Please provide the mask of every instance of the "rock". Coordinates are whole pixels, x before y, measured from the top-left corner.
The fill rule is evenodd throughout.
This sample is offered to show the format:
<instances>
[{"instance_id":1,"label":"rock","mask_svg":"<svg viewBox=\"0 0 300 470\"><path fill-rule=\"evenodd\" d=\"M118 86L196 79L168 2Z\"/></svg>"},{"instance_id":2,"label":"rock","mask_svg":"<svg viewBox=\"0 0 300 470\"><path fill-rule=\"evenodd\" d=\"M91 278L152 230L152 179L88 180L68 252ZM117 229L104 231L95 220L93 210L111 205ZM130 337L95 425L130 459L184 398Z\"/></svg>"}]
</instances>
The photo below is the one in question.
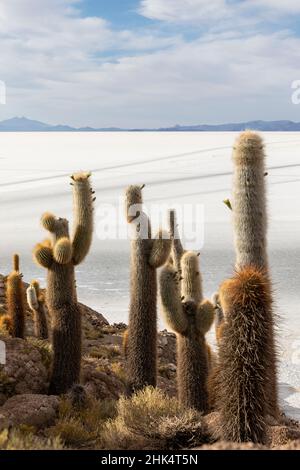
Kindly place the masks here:
<instances>
[{"instance_id":1,"label":"rock","mask_svg":"<svg viewBox=\"0 0 300 470\"><path fill-rule=\"evenodd\" d=\"M106 325L109 325L109 323L104 317L102 314L97 312L91 308L85 305L80 303L80 308L82 313L83 321L87 322L95 328L99 328L99 329Z\"/></svg>"},{"instance_id":2,"label":"rock","mask_svg":"<svg viewBox=\"0 0 300 470\"><path fill-rule=\"evenodd\" d=\"M21 395L17 395L7 400L4 405L0 409L0 431L11 426L17 426L23 424L30 426L33 426L38 429L51 425L55 420L58 413L59 403L59 398L55 396L51 396L35 394L25 394Z\"/></svg>"},{"instance_id":3,"label":"rock","mask_svg":"<svg viewBox=\"0 0 300 470\"><path fill-rule=\"evenodd\" d=\"M176 335L166 330L164 330L158 333L158 354L159 360L161 364L176 364Z\"/></svg>"},{"instance_id":4,"label":"rock","mask_svg":"<svg viewBox=\"0 0 300 470\"><path fill-rule=\"evenodd\" d=\"M121 346L123 340L121 335L119 334L105 334L105 335L101 340L101 344L112 345Z\"/></svg>"},{"instance_id":5,"label":"rock","mask_svg":"<svg viewBox=\"0 0 300 470\"><path fill-rule=\"evenodd\" d=\"M46 393L48 385L48 371L43 363L42 356L38 349L26 340L15 338L5 337L1 336L0 340L4 341L6 346L6 364L1 366L0 373L0 394L2 394L8 398L16 394L41 393Z\"/></svg>"},{"instance_id":6,"label":"rock","mask_svg":"<svg viewBox=\"0 0 300 470\"><path fill-rule=\"evenodd\" d=\"M171 380L164 376L158 375L157 380L157 387L165 392L168 396L172 397L176 397L177 395L177 388L176 379L175 377Z\"/></svg>"},{"instance_id":7,"label":"rock","mask_svg":"<svg viewBox=\"0 0 300 470\"><path fill-rule=\"evenodd\" d=\"M107 367L103 363L103 361L95 358L87 357L83 358L82 373L82 383L87 393L98 399L103 399L107 398L112 399L118 399L121 395L125 393L126 389L124 382L119 378Z\"/></svg>"},{"instance_id":8,"label":"rock","mask_svg":"<svg viewBox=\"0 0 300 470\"><path fill-rule=\"evenodd\" d=\"M113 323L112 326L112 327L118 330L122 330L122 331L127 329L127 325L125 323L121 322L117 323Z\"/></svg>"},{"instance_id":9,"label":"rock","mask_svg":"<svg viewBox=\"0 0 300 470\"><path fill-rule=\"evenodd\" d=\"M268 436L271 447L274 447L286 445L291 441L300 440L300 427L292 427L286 426L279 425L275 426L268 426Z\"/></svg>"}]
</instances>

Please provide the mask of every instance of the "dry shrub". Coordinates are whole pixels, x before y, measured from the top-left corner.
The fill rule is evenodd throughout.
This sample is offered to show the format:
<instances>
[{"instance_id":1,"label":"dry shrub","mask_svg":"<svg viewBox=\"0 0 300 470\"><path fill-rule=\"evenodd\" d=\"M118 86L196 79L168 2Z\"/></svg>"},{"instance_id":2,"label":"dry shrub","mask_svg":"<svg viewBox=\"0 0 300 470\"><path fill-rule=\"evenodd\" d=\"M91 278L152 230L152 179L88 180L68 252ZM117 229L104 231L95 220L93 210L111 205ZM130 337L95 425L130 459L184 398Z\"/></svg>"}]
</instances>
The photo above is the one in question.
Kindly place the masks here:
<instances>
[{"instance_id":1,"label":"dry shrub","mask_svg":"<svg viewBox=\"0 0 300 470\"><path fill-rule=\"evenodd\" d=\"M160 390L151 387L147 387L129 398L122 397L117 404L117 409L118 415L116 419L108 421L103 429L102 438L103 446L108 449L178 449L191 446L199 445L210 441L209 435L203 422L201 414L194 410L186 410L179 403L176 398L171 398L167 396Z\"/></svg>"},{"instance_id":2,"label":"dry shrub","mask_svg":"<svg viewBox=\"0 0 300 470\"><path fill-rule=\"evenodd\" d=\"M118 378L124 383L126 384L127 378L126 373L124 369L123 364L120 362L116 362L111 364L111 369L112 371L115 375Z\"/></svg>"},{"instance_id":3,"label":"dry shrub","mask_svg":"<svg viewBox=\"0 0 300 470\"><path fill-rule=\"evenodd\" d=\"M114 400L96 400L90 397L87 404L83 409L77 409L73 407L72 402L67 396L61 400L59 410L59 417L55 425L47 430L47 434L52 437L59 437L64 444L73 448L94 448L99 447L101 433L104 423L110 418L116 417L116 405Z\"/></svg>"},{"instance_id":4,"label":"dry shrub","mask_svg":"<svg viewBox=\"0 0 300 470\"><path fill-rule=\"evenodd\" d=\"M59 437L49 438L45 438L34 435L32 432L24 432L24 430L16 428L16 429L9 430L5 429L0 434L0 450L60 450L65 449Z\"/></svg>"},{"instance_id":5,"label":"dry shrub","mask_svg":"<svg viewBox=\"0 0 300 470\"><path fill-rule=\"evenodd\" d=\"M97 435L93 432L85 428L83 424L79 419L73 418L66 418L64 419L59 419L55 425L49 429L47 433L50 437L55 438L59 438L66 446L71 447L80 448L89 444L96 439Z\"/></svg>"}]
</instances>

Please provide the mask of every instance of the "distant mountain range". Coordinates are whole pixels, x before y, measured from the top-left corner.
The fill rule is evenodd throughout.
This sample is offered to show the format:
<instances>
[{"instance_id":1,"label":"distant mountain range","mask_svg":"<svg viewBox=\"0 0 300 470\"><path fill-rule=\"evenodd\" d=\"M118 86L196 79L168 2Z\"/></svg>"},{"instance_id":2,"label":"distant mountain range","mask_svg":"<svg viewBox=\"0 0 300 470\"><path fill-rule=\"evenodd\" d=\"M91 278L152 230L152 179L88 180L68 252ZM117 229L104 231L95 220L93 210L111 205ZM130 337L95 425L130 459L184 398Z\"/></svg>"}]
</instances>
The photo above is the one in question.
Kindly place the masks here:
<instances>
[{"instance_id":1,"label":"distant mountain range","mask_svg":"<svg viewBox=\"0 0 300 470\"><path fill-rule=\"evenodd\" d=\"M25 117L15 117L1 122L0 123L0 132L119 132L126 131L145 132L149 131L166 132L212 132L241 131L247 129L262 131L300 131L300 122L295 122L286 120L272 121L261 121L261 120L238 123L234 123L211 125L207 125L203 124L186 126L176 125L172 127L147 129L148 128L134 128L126 129L114 127L102 128L96 128L86 127L76 128L65 125L51 125L38 121L29 119Z\"/></svg>"}]
</instances>

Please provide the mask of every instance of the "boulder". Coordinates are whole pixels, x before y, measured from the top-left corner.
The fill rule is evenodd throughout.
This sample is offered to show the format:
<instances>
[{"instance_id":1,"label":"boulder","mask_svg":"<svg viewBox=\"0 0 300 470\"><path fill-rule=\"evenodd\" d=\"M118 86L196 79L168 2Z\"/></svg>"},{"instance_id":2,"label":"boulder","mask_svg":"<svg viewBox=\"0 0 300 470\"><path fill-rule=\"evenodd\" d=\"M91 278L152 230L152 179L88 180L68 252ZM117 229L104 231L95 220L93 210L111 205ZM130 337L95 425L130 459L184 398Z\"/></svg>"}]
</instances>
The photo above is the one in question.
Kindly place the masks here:
<instances>
[{"instance_id":1,"label":"boulder","mask_svg":"<svg viewBox=\"0 0 300 470\"><path fill-rule=\"evenodd\" d=\"M82 383L87 393L93 396L97 399L118 399L126 390L125 383L112 372L109 367L106 367L103 363L103 361L95 358L85 357L82 364Z\"/></svg>"},{"instance_id":2,"label":"boulder","mask_svg":"<svg viewBox=\"0 0 300 470\"><path fill-rule=\"evenodd\" d=\"M0 409L0 431L9 427L14 427L22 424L35 427L37 430L53 424L58 413L59 403L59 398L55 396L51 396L36 394L23 394L21 395L17 395L7 400L4 405Z\"/></svg>"},{"instance_id":3,"label":"boulder","mask_svg":"<svg viewBox=\"0 0 300 470\"><path fill-rule=\"evenodd\" d=\"M38 393L46 393L48 385L48 371L43 362L43 358L39 349L26 340L1 336L0 340L4 341L6 348L6 363L0 366L0 398L4 399L17 394Z\"/></svg>"}]
</instances>

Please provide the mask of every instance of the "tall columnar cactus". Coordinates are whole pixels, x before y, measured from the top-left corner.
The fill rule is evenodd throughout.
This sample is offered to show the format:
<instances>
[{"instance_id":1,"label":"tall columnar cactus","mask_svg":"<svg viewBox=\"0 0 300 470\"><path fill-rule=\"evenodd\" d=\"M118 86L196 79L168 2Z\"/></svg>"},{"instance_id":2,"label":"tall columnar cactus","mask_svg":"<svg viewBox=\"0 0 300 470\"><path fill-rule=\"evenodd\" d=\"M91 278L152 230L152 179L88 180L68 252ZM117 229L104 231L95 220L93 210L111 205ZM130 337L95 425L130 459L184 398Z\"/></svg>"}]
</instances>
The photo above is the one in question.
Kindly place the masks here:
<instances>
[{"instance_id":1,"label":"tall columnar cactus","mask_svg":"<svg viewBox=\"0 0 300 470\"><path fill-rule=\"evenodd\" d=\"M129 391L135 391L148 385L156 386L157 340L157 279L156 270L165 263L169 255L171 242L169 234L160 230L156 238L152 239L150 221L147 215L143 212L142 201L142 187L136 186L129 186L126 191L126 206L127 220L133 228L133 234L131 244L131 281L130 300L129 321L127 343L127 374Z\"/></svg>"},{"instance_id":2,"label":"tall columnar cactus","mask_svg":"<svg viewBox=\"0 0 300 470\"><path fill-rule=\"evenodd\" d=\"M92 238L93 220L93 192L90 185L90 173L79 173L73 175L71 184L73 188L74 232L71 240L69 233L69 225L67 219L57 218L52 214L46 212L42 217L42 226L50 232L51 238L36 246L34 252L34 257L38 264L47 269L47 304L51 318L52 326L53 362L50 386L50 393L55 394L65 393L74 383L78 383L80 378L81 348L81 312L78 303L75 282L75 266L82 262L89 250Z\"/></svg>"},{"instance_id":3,"label":"tall columnar cactus","mask_svg":"<svg viewBox=\"0 0 300 470\"><path fill-rule=\"evenodd\" d=\"M160 288L162 311L166 322L171 330L177 334L177 376L179 401L185 406L194 408L203 411L207 411L208 405L207 383L209 368L209 350L205 341L205 335L211 327L214 317L214 306L207 300L203 300L201 280L198 264L198 258L196 254L188 251L182 256L181 263L182 281L180 287L180 279L178 273L172 265L168 264L163 268L160 277ZM184 293L184 298L181 293Z\"/></svg>"},{"instance_id":4,"label":"tall columnar cactus","mask_svg":"<svg viewBox=\"0 0 300 470\"><path fill-rule=\"evenodd\" d=\"M266 433L266 416L268 412L266 399L268 393L267 372L270 366L270 333L272 325L272 299L268 277L261 271L251 266L236 272L234 277L224 282L220 289L220 301L225 317L225 322L219 344L219 373L217 391L217 402L221 418L221 433L225 440L240 442L250 441L264 443Z\"/></svg>"},{"instance_id":5,"label":"tall columnar cactus","mask_svg":"<svg viewBox=\"0 0 300 470\"><path fill-rule=\"evenodd\" d=\"M233 155L234 168L233 189L233 199L232 203L235 239L236 255L236 269L242 269L249 266L264 269L267 273L268 269L267 248L267 215L265 181L265 159L264 144L260 136L255 133L250 131L246 131L241 134L235 145ZM266 382L270 385L267 396L268 408L270 414L276 417L278 412L278 402L276 360L276 352L274 334L274 327L273 323L269 325L270 330L269 343L267 349L270 355L268 360L269 366L266 377Z\"/></svg>"},{"instance_id":6,"label":"tall columnar cactus","mask_svg":"<svg viewBox=\"0 0 300 470\"><path fill-rule=\"evenodd\" d=\"M266 269L268 264L267 257L267 216L265 182L265 158L264 145L260 136L250 130L242 133L235 143L233 154L234 169L232 202L236 255L236 268L241 268L251 265Z\"/></svg>"},{"instance_id":7,"label":"tall columnar cactus","mask_svg":"<svg viewBox=\"0 0 300 470\"><path fill-rule=\"evenodd\" d=\"M27 302L29 306L33 313L34 325L34 330L36 338L44 339L48 339L48 329L46 309L45 300L45 295L40 291L40 287L38 281L34 280L27 289Z\"/></svg>"},{"instance_id":8,"label":"tall columnar cactus","mask_svg":"<svg viewBox=\"0 0 300 470\"><path fill-rule=\"evenodd\" d=\"M25 315L24 292L23 283L22 279L23 275L19 272L19 256L15 254L13 257L13 270L10 274L7 279L6 295L7 301L7 306L8 314L10 318L11 322L11 333L13 337L24 338L25 336Z\"/></svg>"}]
</instances>

